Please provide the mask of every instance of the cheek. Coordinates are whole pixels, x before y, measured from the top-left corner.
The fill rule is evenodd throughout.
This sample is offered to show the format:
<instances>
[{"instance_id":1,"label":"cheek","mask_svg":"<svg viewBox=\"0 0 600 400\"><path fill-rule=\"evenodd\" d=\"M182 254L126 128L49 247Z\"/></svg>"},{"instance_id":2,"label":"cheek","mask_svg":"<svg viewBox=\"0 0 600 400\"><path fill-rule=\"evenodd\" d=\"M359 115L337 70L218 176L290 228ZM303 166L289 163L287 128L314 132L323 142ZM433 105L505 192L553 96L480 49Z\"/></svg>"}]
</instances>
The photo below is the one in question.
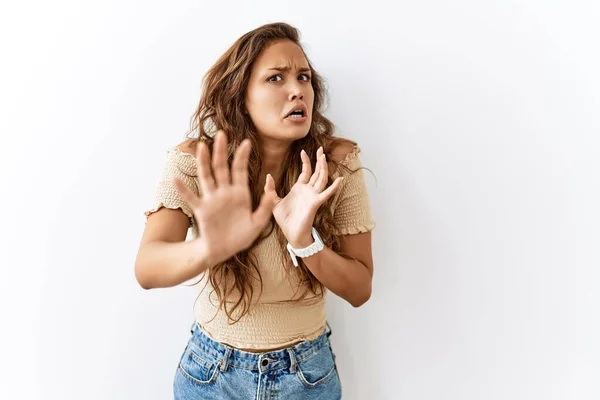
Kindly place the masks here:
<instances>
[{"instance_id":1,"label":"cheek","mask_svg":"<svg viewBox=\"0 0 600 400\"><path fill-rule=\"evenodd\" d=\"M255 88L250 94L249 99L252 105L252 109L257 113L261 113L265 112L265 110L269 108L271 102L273 101L269 91L263 88Z\"/></svg>"},{"instance_id":2,"label":"cheek","mask_svg":"<svg viewBox=\"0 0 600 400\"><path fill-rule=\"evenodd\" d=\"M275 118L279 116L283 109L285 101L285 99L281 100L281 94L275 90L267 88L253 90L248 99L250 103L250 112L256 117L261 117L267 119Z\"/></svg>"},{"instance_id":3,"label":"cheek","mask_svg":"<svg viewBox=\"0 0 600 400\"><path fill-rule=\"evenodd\" d=\"M311 86L310 90L307 91L305 95L305 101L312 109L312 107L314 104L314 91Z\"/></svg>"},{"instance_id":4,"label":"cheek","mask_svg":"<svg viewBox=\"0 0 600 400\"><path fill-rule=\"evenodd\" d=\"M264 104L265 99L268 99L268 91L263 88L256 88L255 90L254 88L252 95L252 99L256 107L259 108Z\"/></svg>"}]
</instances>

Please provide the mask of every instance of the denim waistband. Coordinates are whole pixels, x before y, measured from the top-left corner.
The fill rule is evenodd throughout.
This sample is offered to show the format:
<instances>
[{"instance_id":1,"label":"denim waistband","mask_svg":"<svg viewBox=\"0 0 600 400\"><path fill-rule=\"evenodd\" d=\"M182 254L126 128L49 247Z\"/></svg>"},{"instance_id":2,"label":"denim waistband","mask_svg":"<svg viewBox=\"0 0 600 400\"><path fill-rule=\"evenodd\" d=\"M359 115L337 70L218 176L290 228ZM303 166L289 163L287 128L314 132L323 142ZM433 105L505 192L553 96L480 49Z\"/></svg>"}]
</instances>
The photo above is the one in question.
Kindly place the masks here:
<instances>
[{"instance_id":1,"label":"denim waistband","mask_svg":"<svg viewBox=\"0 0 600 400\"><path fill-rule=\"evenodd\" d=\"M202 352L217 360L222 371L226 371L229 366L251 370L259 370L263 372L289 368L293 374L296 368L297 363L302 361L314 355L324 346L330 346L329 337L331 334L331 328L328 321L324 330L317 338L299 343L282 349L259 352L250 352L238 349L216 341L209 337L201 328L196 321L191 328L192 337L190 341L192 345L196 347Z\"/></svg>"}]
</instances>

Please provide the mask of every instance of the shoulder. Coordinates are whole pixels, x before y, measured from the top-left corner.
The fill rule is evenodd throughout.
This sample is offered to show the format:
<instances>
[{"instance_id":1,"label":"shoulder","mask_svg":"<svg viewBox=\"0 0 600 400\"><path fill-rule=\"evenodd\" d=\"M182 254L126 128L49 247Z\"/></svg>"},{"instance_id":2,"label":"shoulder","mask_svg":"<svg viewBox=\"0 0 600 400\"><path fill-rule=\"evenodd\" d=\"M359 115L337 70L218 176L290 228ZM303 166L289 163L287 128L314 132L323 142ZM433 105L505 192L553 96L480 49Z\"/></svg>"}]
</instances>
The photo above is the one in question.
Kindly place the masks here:
<instances>
[{"instance_id":1,"label":"shoulder","mask_svg":"<svg viewBox=\"0 0 600 400\"><path fill-rule=\"evenodd\" d=\"M357 143L351 140L343 138L334 138L330 144L328 154L329 159L337 163L343 164L347 164L354 159L357 158L360 152L360 148Z\"/></svg>"},{"instance_id":2,"label":"shoulder","mask_svg":"<svg viewBox=\"0 0 600 400\"><path fill-rule=\"evenodd\" d=\"M195 139L188 139L174 147L178 150L178 151L183 153L193 155L195 156L196 152L197 144L197 140Z\"/></svg>"},{"instance_id":3,"label":"shoulder","mask_svg":"<svg viewBox=\"0 0 600 400\"><path fill-rule=\"evenodd\" d=\"M168 149L167 154L167 168L178 171L189 176L197 176L196 163L196 151L197 141L194 139L189 139Z\"/></svg>"}]
</instances>

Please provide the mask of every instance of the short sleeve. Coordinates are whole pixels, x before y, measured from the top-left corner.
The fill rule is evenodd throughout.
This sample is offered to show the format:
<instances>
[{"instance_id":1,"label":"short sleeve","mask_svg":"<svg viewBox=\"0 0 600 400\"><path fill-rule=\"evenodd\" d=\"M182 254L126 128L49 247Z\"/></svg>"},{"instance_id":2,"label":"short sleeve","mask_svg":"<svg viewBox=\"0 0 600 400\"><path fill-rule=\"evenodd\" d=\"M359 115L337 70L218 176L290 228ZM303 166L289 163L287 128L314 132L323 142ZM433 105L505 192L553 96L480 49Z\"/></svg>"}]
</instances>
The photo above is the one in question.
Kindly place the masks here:
<instances>
[{"instance_id":1,"label":"short sleeve","mask_svg":"<svg viewBox=\"0 0 600 400\"><path fill-rule=\"evenodd\" d=\"M192 154L186 153L176 148L172 148L167 151L165 163L156 188L154 202L152 207L143 213L146 217L159 210L163 207L171 209L180 209L187 215L190 220L190 225L194 226L193 212L189 205L184 201L179 192L174 185L173 178L177 177L191 190L198 195L199 193L198 186L196 180L195 158Z\"/></svg>"},{"instance_id":2,"label":"short sleeve","mask_svg":"<svg viewBox=\"0 0 600 400\"><path fill-rule=\"evenodd\" d=\"M341 167L339 171L335 173L333 177L343 176L344 178L336 194L333 203L333 215L340 234L345 235L369 232L375 228L375 223L372 218L371 207L359 154L361 149L356 145L353 150L347 154L344 160L340 164L348 169Z\"/></svg>"}]
</instances>

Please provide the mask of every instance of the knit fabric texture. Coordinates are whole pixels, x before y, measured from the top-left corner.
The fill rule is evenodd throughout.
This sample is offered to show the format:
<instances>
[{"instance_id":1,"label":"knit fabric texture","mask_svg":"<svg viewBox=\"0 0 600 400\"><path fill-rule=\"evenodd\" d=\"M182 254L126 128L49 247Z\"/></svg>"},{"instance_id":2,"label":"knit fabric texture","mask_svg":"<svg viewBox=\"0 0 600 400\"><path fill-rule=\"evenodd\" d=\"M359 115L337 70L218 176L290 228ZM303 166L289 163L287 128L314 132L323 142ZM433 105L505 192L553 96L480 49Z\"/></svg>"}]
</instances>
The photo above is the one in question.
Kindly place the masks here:
<instances>
[{"instance_id":1,"label":"knit fabric texture","mask_svg":"<svg viewBox=\"0 0 600 400\"><path fill-rule=\"evenodd\" d=\"M207 334L213 339L237 348L262 350L277 348L301 341L314 339L325 329L326 321L325 303L328 290L322 296L314 294L301 285L287 252L282 249L274 231L250 251L258 262L258 268L262 281L262 290L260 280L251 280L254 291L250 304L249 312L234 323L229 320L208 279L208 270L199 275L193 282L198 296L194 304L194 313L196 320ZM334 179L341 174L344 178L332 202L332 211L340 234L347 235L372 231L375 226L371 213L371 209L359 155L360 148L356 145L340 163L352 171L347 171L343 168L330 174ZM200 195L195 156L175 147L168 149L163 170L156 189L154 205L143 214L147 217L162 208L181 209L188 217L195 237L200 234L192 210L175 188L172 178L177 177L195 193ZM230 305L238 299L239 292L234 291L226 301ZM232 314L237 320L240 309Z\"/></svg>"}]
</instances>

